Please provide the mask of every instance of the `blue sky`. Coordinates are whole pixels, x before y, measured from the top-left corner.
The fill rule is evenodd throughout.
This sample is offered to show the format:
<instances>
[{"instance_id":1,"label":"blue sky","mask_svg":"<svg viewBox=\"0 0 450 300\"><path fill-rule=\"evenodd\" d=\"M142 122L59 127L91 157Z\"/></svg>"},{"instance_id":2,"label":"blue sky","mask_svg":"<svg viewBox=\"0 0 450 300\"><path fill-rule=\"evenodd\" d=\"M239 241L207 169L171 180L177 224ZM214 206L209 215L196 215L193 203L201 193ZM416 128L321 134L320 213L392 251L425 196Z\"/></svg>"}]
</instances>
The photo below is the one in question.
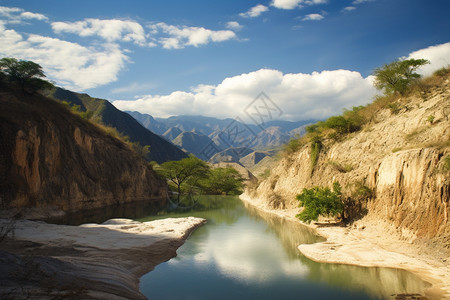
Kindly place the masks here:
<instances>
[{"instance_id":1,"label":"blue sky","mask_svg":"<svg viewBox=\"0 0 450 300\"><path fill-rule=\"evenodd\" d=\"M371 84L371 72L377 67L401 57L425 57L433 63L422 73L450 64L450 0L360 0L340 1L336 0L202 1L136 1L45 1L0 0L0 55L36 61L42 65L48 77L60 86L110 100L120 109L135 110L161 117L183 114L200 114L218 117L234 117L263 90L284 112L282 118L292 120L326 117L340 112L342 108L370 102L375 92Z\"/></svg>"}]
</instances>

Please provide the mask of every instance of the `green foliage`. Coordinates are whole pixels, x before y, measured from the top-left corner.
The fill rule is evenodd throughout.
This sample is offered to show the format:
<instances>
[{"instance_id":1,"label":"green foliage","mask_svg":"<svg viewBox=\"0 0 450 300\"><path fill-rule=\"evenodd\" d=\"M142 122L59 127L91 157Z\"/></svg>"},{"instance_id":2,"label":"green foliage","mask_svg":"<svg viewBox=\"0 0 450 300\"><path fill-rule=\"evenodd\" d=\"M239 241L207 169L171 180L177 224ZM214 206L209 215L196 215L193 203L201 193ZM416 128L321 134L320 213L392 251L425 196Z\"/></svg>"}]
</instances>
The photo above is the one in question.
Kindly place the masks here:
<instances>
[{"instance_id":1,"label":"green foliage","mask_svg":"<svg viewBox=\"0 0 450 300\"><path fill-rule=\"evenodd\" d=\"M288 143L284 145L284 150L289 154L294 153L300 149L303 145L302 140L299 138L292 138Z\"/></svg>"},{"instance_id":2,"label":"green foliage","mask_svg":"<svg viewBox=\"0 0 450 300\"><path fill-rule=\"evenodd\" d=\"M433 124L433 123L435 119L435 116L433 115L431 115L427 117L427 121L431 123L429 124Z\"/></svg>"},{"instance_id":3,"label":"green foliage","mask_svg":"<svg viewBox=\"0 0 450 300\"><path fill-rule=\"evenodd\" d=\"M18 60L14 58L2 58L0 61L0 72L7 78L12 81L17 81L24 92L27 89L33 92L37 91L37 90L49 88L52 84L42 79L46 77L40 65L31 61Z\"/></svg>"},{"instance_id":4,"label":"green foliage","mask_svg":"<svg viewBox=\"0 0 450 300\"><path fill-rule=\"evenodd\" d=\"M192 191L192 187L196 186L200 180L207 177L210 169L208 165L203 161L192 155L179 161L172 161L166 162L160 165L158 169L155 170L161 177L174 184L177 190L178 194L178 204L180 200L180 196L182 192L182 186L184 185L186 190Z\"/></svg>"},{"instance_id":5,"label":"green foliage","mask_svg":"<svg viewBox=\"0 0 450 300\"><path fill-rule=\"evenodd\" d=\"M349 164L343 164L333 161L329 161L328 164L338 171L342 173L347 173L353 170L353 166Z\"/></svg>"},{"instance_id":6,"label":"green foliage","mask_svg":"<svg viewBox=\"0 0 450 300\"><path fill-rule=\"evenodd\" d=\"M299 202L299 207L304 207L304 210L300 213L295 216L301 220L301 221L309 223L314 220L317 221L320 215L325 216L337 216L342 213L343 209L343 205L341 197L341 187L338 182L333 182L333 192L327 187L314 187L310 189L304 188L301 194L297 195L296 197Z\"/></svg>"},{"instance_id":7,"label":"green foliage","mask_svg":"<svg viewBox=\"0 0 450 300\"><path fill-rule=\"evenodd\" d=\"M444 162L443 167L444 171L450 171L450 156L446 156L444 160Z\"/></svg>"},{"instance_id":8,"label":"green foliage","mask_svg":"<svg viewBox=\"0 0 450 300\"><path fill-rule=\"evenodd\" d=\"M433 73L433 75L441 77L448 76L446 75L450 74L450 67L447 66L437 70Z\"/></svg>"},{"instance_id":9,"label":"green foliage","mask_svg":"<svg viewBox=\"0 0 450 300\"><path fill-rule=\"evenodd\" d=\"M311 168L313 170L317 163L319 156L320 153L323 147L321 136L317 135L315 135L311 137L311 152L310 156Z\"/></svg>"},{"instance_id":10,"label":"green foliage","mask_svg":"<svg viewBox=\"0 0 450 300\"><path fill-rule=\"evenodd\" d=\"M395 102L387 104L387 106L390 110L392 114L398 114L400 112L401 108L401 107L398 103Z\"/></svg>"},{"instance_id":11,"label":"green foliage","mask_svg":"<svg viewBox=\"0 0 450 300\"><path fill-rule=\"evenodd\" d=\"M259 174L259 178L260 177L264 179L267 179L270 175L271 171L272 170L268 168L266 169L265 169L263 173Z\"/></svg>"},{"instance_id":12,"label":"green foliage","mask_svg":"<svg viewBox=\"0 0 450 300\"><path fill-rule=\"evenodd\" d=\"M383 66L374 70L373 74L375 78L374 86L379 90L383 90L386 95L390 94L397 93L403 94L406 90L409 85L416 79L420 78L420 75L415 72L419 67L429 63L429 61L425 59L410 59L408 60L399 60Z\"/></svg>"},{"instance_id":13,"label":"green foliage","mask_svg":"<svg viewBox=\"0 0 450 300\"><path fill-rule=\"evenodd\" d=\"M230 168L212 168L209 172L206 178L200 179L200 185L205 193L212 195L218 195L222 194L229 195L237 195L242 193L243 185L244 180L237 170Z\"/></svg>"}]
</instances>

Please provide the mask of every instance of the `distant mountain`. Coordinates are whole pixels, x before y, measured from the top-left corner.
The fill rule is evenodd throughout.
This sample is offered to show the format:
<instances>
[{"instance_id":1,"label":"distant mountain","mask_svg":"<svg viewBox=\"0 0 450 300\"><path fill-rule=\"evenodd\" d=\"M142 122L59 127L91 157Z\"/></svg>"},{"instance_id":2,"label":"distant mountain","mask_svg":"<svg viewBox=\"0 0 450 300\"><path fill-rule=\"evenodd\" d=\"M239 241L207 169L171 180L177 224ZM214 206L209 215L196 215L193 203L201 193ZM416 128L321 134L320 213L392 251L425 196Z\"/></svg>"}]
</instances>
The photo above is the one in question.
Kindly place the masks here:
<instances>
[{"instance_id":1,"label":"distant mountain","mask_svg":"<svg viewBox=\"0 0 450 300\"><path fill-rule=\"evenodd\" d=\"M177 136L184 132L177 127L171 127L162 135L163 137L170 141L174 140Z\"/></svg>"},{"instance_id":2,"label":"distant mountain","mask_svg":"<svg viewBox=\"0 0 450 300\"><path fill-rule=\"evenodd\" d=\"M231 147L227 149L217 153L210 158L209 162L215 164L215 163L226 162L232 162L239 163L240 159L244 157L253 152L253 150L249 148L245 147Z\"/></svg>"},{"instance_id":3,"label":"distant mountain","mask_svg":"<svg viewBox=\"0 0 450 300\"><path fill-rule=\"evenodd\" d=\"M65 101L69 102L73 105L79 105L81 111L91 111L96 118L100 118L103 124L116 128L120 132L128 136L132 142L138 142L143 146L150 145L150 152L147 159L156 161L159 163L172 160L180 160L188 155L171 143L144 127L132 117L128 114L121 111L116 108L107 100L90 97L89 95L76 93L60 88L56 88L47 93L48 96L61 101ZM146 115L150 125L153 118L149 115Z\"/></svg>"},{"instance_id":4,"label":"distant mountain","mask_svg":"<svg viewBox=\"0 0 450 300\"><path fill-rule=\"evenodd\" d=\"M158 134L163 135L170 140L168 130L172 128L177 128L184 132L194 131L208 136L213 142L218 151L224 150L230 147L247 147L257 149L276 148L286 143L291 138L298 134L303 134L305 125L316 122L316 120L301 121L297 122L275 120L267 122L261 127L254 124L244 124L235 119L219 119L211 117L199 116L188 116L184 115L165 118L154 118L150 115L144 114L137 112L127 112L147 128ZM234 134L239 131L239 134Z\"/></svg>"},{"instance_id":5,"label":"distant mountain","mask_svg":"<svg viewBox=\"0 0 450 300\"><path fill-rule=\"evenodd\" d=\"M263 159L267 156L267 154L263 152L257 152L255 151L241 158L239 161L243 166L249 169L255 166L256 165Z\"/></svg>"},{"instance_id":6,"label":"distant mountain","mask_svg":"<svg viewBox=\"0 0 450 300\"><path fill-rule=\"evenodd\" d=\"M216 151L212 152L206 150L208 145L213 144L213 141L207 136L197 132L190 131L188 132L183 132L176 137L172 142L176 145L203 160L207 160L216 153Z\"/></svg>"}]
</instances>

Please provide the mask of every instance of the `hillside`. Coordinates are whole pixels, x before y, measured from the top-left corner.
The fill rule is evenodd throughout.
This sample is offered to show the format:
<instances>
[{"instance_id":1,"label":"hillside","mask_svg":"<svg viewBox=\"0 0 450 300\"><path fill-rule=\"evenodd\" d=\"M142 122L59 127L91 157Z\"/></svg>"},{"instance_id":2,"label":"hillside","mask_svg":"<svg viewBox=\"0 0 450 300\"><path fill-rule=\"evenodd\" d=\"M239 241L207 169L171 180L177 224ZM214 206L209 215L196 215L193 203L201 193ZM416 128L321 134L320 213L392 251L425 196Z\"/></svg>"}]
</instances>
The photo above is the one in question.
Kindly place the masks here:
<instances>
[{"instance_id":1,"label":"hillside","mask_svg":"<svg viewBox=\"0 0 450 300\"><path fill-rule=\"evenodd\" d=\"M213 143L211 139L204 135L200 133L190 131L188 132L183 132L178 135L172 142L176 145L188 152L193 154L199 158L205 160L209 159L211 154L215 154L204 150L209 144Z\"/></svg>"},{"instance_id":2,"label":"hillside","mask_svg":"<svg viewBox=\"0 0 450 300\"><path fill-rule=\"evenodd\" d=\"M103 99L93 98L86 94L80 94L59 88L55 88L47 93L48 96L61 101L66 101L74 105L79 105L81 111L91 111L94 118L100 119L103 124L116 128L121 133L129 137L131 142L139 142L141 146L150 145L150 152L147 158L150 161L156 161L159 163L172 160L179 160L188 156L177 147L144 127L132 117L128 114L121 111L116 108L108 101Z\"/></svg>"},{"instance_id":3,"label":"hillside","mask_svg":"<svg viewBox=\"0 0 450 300\"><path fill-rule=\"evenodd\" d=\"M425 247L429 253L440 253L437 257L448 257L450 253L450 224L449 220L450 182L450 142L450 82L448 74L443 77L434 77L423 80L405 95L382 104L383 98L370 105L363 111L369 114L367 123L359 130L336 140L335 135L331 130L321 142L322 146L315 164L311 163L312 149L311 142L299 142L299 148L294 148L293 153L285 153L270 171L268 178L247 189L244 196L250 199L260 206L268 209L289 210L292 217L298 212L296 196L305 188L316 186L330 187L334 181L339 182L347 199L361 198L361 206L358 211L362 224L385 224L385 232L394 231L403 239ZM360 188L367 192L365 197Z\"/></svg>"},{"instance_id":4,"label":"hillside","mask_svg":"<svg viewBox=\"0 0 450 300\"><path fill-rule=\"evenodd\" d=\"M106 134L103 130L69 111L64 105L43 96L25 94L13 86L0 82L0 160L0 190L1 208L43 208L43 212L53 207L70 212L135 201L165 201L167 185L158 178L146 161L132 151L121 141Z\"/></svg>"}]
</instances>

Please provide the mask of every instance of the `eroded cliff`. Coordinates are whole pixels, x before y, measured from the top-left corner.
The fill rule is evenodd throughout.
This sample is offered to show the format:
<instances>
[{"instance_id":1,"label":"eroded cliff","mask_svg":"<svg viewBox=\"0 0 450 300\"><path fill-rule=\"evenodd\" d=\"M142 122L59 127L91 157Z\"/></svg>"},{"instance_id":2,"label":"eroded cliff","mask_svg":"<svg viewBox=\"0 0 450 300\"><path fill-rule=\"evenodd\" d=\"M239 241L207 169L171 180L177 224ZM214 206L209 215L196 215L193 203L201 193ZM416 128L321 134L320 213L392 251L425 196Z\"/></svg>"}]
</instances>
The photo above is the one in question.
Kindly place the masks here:
<instances>
[{"instance_id":1,"label":"eroded cliff","mask_svg":"<svg viewBox=\"0 0 450 300\"><path fill-rule=\"evenodd\" d=\"M0 198L1 209L35 207L41 208L56 207L65 211L74 211L101 207L109 205L142 200L164 201L166 193L166 184L157 178L150 166L119 140L108 135L102 130L70 112L60 104L43 96L25 94L3 83L0 92Z\"/></svg>"},{"instance_id":2,"label":"eroded cliff","mask_svg":"<svg viewBox=\"0 0 450 300\"><path fill-rule=\"evenodd\" d=\"M446 158L450 155L450 125L449 121L450 107L450 85L448 76L437 86L413 93L407 98L400 99L394 106L382 108L376 111L371 121L364 125L361 131L349 135L339 142L327 139L322 142L324 146L313 171L311 167L311 145L307 144L291 155L286 155L274 164L269 177L255 186L248 188L244 196L251 197L261 206L271 209L297 208L298 203L295 197L304 188L315 186L331 186L334 181L339 181L346 197L350 197L357 186L366 186L372 190L372 195L364 200L364 220L384 221L398 230L405 239L414 240L422 238L428 241L433 240L445 248L450 248L449 198L450 190L450 179L449 172L444 166Z\"/></svg>"}]
</instances>

